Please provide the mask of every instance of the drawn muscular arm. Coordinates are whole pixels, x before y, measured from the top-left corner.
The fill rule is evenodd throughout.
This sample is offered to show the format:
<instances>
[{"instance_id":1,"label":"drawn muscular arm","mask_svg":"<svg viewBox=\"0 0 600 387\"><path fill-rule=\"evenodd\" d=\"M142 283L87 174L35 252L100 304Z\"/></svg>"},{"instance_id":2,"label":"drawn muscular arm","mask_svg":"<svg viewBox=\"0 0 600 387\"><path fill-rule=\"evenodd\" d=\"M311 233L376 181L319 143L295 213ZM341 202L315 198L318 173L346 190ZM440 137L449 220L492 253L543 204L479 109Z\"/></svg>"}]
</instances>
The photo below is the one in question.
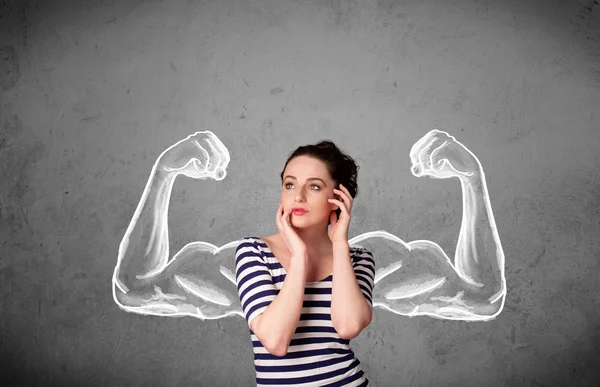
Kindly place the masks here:
<instances>
[{"instance_id":1,"label":"drawn muscular arm","mask_svg":"<svg viewBox=\"0 0 600 387\"><path fill-rule=\"evenodd\" d=\"M225 171L230 159L227 149L213 133L206 131L195 133L170 147L161 154L154 165L140 201L119 247L118 261L113 274L113 299L123 310L143 314L178 316L188 315L200 318L218 318L230 314L241 314L241 310L237 307L234 276L227 264L219 265L217 253L228 248L235 248L237 241L220 248L206 242L194 242L185 246L169 261L168 209L173 184L178 175L182 175L193 178L222 180L225 176ZM217 269L221 272L222 276L215 276Z\"/></svg>"},{"instance_id":2,"label":"drawn muscular arm","mask_svg":"<svg viewBox=\"0 0 600 387\"><path fill-rule=\"evenodd\" d=\"M504 275L504 255L491 207L483 170L479 161L467 148L447 133L433 129L411 148L412 171L415 176L427 176L440 179L456 177L460 180L463 196L463 216L455 254L453 262L436 243L425 240L413 241L407 244L387 232L373 232L368 235L383 237L389 246L394 246L395 252L385 254L390 258L376 274L374 305L396 313L410 316L423 315L446 319L475 320L488 320L494 318L502 309L506 292L506 281Z\"/></svg>"}]
</instances>

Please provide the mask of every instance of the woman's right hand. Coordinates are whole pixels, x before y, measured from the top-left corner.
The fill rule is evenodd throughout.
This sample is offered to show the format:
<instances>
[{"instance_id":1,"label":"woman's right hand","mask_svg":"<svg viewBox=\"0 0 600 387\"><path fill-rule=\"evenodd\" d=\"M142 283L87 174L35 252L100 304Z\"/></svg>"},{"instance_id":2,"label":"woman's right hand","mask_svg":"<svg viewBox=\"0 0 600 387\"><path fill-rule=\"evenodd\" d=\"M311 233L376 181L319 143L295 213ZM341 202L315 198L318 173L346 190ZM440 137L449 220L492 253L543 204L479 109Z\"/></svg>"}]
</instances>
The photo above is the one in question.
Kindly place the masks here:
<instances>
[{"instance_id":1,"label":"woman's right hand","mask_svg":"<svg viewBox=\"0 0 600 387\"><path fill-rule=\"evenodd\" d=\"M280 234L291 254L292 258L306 258L307 250L305 243L303 241L295 231L291 225L290 217L291 213L286 213L281 203L280 202L275 220L277 226Z\"/></svg>"},{"instance_id":2,"label":"woman's right hand","mask_svg":"<svg viewBox=\"0 0 600 387\"><path fill-rule=\"evenodd\" d=\"M207 131L200 131L190 135L184 139L167 148L158 158L158 166L165 171L171 173L182 174L190 178L201 179L212 178L216 180L221 180L225 178L226 174L226 169L230 161L230 156L227 149L214 133Z\"/></svg>"}]
</instances>

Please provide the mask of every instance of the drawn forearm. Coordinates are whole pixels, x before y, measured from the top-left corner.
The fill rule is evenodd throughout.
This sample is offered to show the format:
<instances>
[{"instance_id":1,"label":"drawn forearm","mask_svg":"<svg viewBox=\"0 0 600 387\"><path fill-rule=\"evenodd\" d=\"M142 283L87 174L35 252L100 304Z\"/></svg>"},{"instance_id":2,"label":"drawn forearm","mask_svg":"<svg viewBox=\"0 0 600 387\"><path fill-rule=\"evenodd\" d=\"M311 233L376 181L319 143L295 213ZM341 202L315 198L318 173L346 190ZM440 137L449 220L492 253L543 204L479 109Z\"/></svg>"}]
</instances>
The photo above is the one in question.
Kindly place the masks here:
<instances>
[{"instance_id":1,"label":"drawn forearm","mask_svg":"<svg viewBox=\"0 0 600 387\"><path fill-rule=\"evenodd\" d=\"M461 178L461 184L463 191L463 216L455 256L455 266L458 274L464 281L480 289L482 293L493 296L502 292L504 288L504 279L502 273L504 265L504 256L493 214L486 185L484 173L480 170L472 176Z\"/></svg>"},{"instance_id":2,"label":"drawn forearm","mask_svg":"<svg viewBox=\"0 0 600 387\"><path fill-rule=\"evenodd\" d=\"M121 290L126 292L140 285L147 284L147 279L160 272L168 262L169 256L168 217L168 207L172 188L176 175L168 173L161 169L158 161L152 171L139 203L119 248L119 256L114 279L118 281L118 286L127 288Z\"/></svg>"}]
</instances>

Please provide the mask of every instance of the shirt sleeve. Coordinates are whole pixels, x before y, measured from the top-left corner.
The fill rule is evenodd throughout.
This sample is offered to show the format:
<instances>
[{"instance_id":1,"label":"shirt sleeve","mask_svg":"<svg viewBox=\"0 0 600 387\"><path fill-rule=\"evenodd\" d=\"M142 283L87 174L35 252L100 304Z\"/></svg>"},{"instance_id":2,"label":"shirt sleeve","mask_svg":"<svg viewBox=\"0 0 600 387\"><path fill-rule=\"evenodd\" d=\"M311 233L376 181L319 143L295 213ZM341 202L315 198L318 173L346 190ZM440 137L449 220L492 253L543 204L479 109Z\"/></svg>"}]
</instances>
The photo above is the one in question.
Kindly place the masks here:
<instances>
[{"instance_id":1,"label":"shirt sleeve","mask_svg":"<svg viewBox=\"0 0 600 387\"><path fill-rule=\"evenodd\" d=\"M375 270L375 265L374 258L371 252L364 248L357 248L353 256L353 263L352 263L356 278L360 288L365 298L372 308L372 294L374 286Z\"/></svg>"},{"instance_id":2,"label":"shirt sleeve","mask_svg":"<svg viewBox=\"0 0 600 387\"><path fill-rule=\"evenodd\" d=\"M255 242L249 238L244 238L237 247L235 264L237 288L244 315L251 330L251 321L264 312L274 299L278 293L267 265L262 257L262 255Z\"/></svg>"}]
</instances>

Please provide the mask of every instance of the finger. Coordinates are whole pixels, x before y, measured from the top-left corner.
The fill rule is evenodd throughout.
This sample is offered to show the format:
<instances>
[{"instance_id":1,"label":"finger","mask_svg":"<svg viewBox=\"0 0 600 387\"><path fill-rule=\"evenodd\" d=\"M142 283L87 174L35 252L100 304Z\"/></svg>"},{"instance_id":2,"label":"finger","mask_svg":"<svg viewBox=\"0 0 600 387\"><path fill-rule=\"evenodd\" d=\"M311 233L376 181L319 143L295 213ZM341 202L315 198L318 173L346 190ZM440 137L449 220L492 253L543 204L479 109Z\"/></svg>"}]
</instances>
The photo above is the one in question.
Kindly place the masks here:
<instances>
[{"instance_id":1,"label":"finger","mask_svg":"<svg viewBox=\"0 0 600 387\"><path fill-rule=\"evenodd\" d=\"M329 199L327 200L335 202L342 211L343 212L349 213L345 205L345 204L338 200L334 199Z\"/></svg>"},{"instance_id":2,"label":"finger","mask_svg":"<svg viewBox=\"0 0 600 387\"><path fill-rule=\"evenodd\" d=\"M289 250L289 244L287 240L287 230L285 224L286 223L283 219L285 216L285 211L283 210L283 206L280 202L280 204L278 208L276 219L276 223L279 230L281 236L285 244L288 248Z\"/></svg>"},{"instance_id":3,"label":"finger","mask_svg":"<svg viewBox=\"0 0 600 387\"><path fill-rule=\"evenodd\" d=\"M219 155L221 156L219 165L224 168L229 164L230 160L230 156L229 152L226 147L218 137L214 133L207 131L208 138L210 138L212 143L216 150Z\"/></svg>"},{"instance_id":4,"label":"finger","mask_svg":"<svg viewBox=\"0 0 600 387\"><path fill-rule=\"evenodd\" d=\"M329 201L327 202L338 205L339 208L339 206L339 201L336 201L338 200L331 198L326 199ZM332 201L338 202L338 203L333 203Z\"/></svg>"},{"instance_id":5,"label":"finger","mask_svg":"<svg viewBox=\"0 0 600 387\"><path fill-rule=\"evenodd\" d=\"M205 171L202 169L202 165L200 161L196 158L192 158L191 161L192 163L193 161L193 165L197 172L201 173Z\"/></svg>"},{"instance_id":6,"label":"finger","mask_svg":"<svg viewBox=\"0 0 600 387\"><path fill-rule=\"evenodd\" d=\"M331 225L332 225L336 224L339 220L335 211L332 211L330 214L330 221Z\"/></svg>"},{"instance_id":7,"label":"finger","mask_svg":"<svg viewBox=\"0 0 600 387\"><path fill-rule=\"evenodd\" d=\"M436 132L432 131L430 131L422 137L412 146L410 151L409 154L411 161L414 165L418 164L419 160L418 161L418 156L423 146L424 146L431 142L432 138L436 135Z\"/></svg>"},{"instance_id":8,"label":"finger","mask_svg":"<svg viewBox=\"0 0 600 387\"><path fill-rule=\"evenodd\" d=\"M275 221L278 228L281 233L283 232L283 227L281 219L282 213L282 205L281 202L277 210Z\"/></svg>"},{"instance_id":9,"label":"finger","mask_svg":"<svg viewBox=\"0 0 600 387\"><path fill-rule=\"evenodd\" d=\"M335 190L334 188L334 191L337 191L342 199L342 202L349 208L351 208L353 202L351 197L350 197L345 193L339 190Z\"/></svg>"},{"instance_id":10,"label":"finger","mask_svg":"<svg viewBox=\"0 0 600 387\"><path fill-rule=\"evenodd\" d=\"M341 201L347 200L346 195L343 191L334 188L333 191L335 195L339 197L339 200L343 200Z\"/></svg>"},{"instance_id":11,"label":"finger","mask_svg":"<svg viewBox=\"0 0 600 387\"><path fill-rule=\"evenodd\" d=\"M345 197L346 199L351 200L351 196L348 190L340 184L340 189L335 189L334 187L334 191L341 193L341 196Z\"/></svg>"},{"instance_id":12,"label":"finger","mask_svg":"<svg viewBox=\"0 0 600 387\"><path fill-rule=\"evenodd\" d=\"M209 153L211 156L214 167L221 165L222 159L220 152L218 151L215 143L212 138L205 138L205 143L206 143L209 150Z\"/></svg>"},{"instance_id":13,"label":"finger","mask_svg":"<svg viewBox=\"0 0 600 387\"><path fill-rule=\"evenodd\" d=\"M222 157L216 146L216 144L213 139L209 137L205 137L203 140L203 148L209 155L209 162L211 169L211 171L222 165Z\"/></svg>"},{"instance_id":14,"label":"finger","mask_svg":"<svg viewBox=\"0 0 600 387\"><path fill-rule=\"evenodd\" d=\"M344 191L347 197L348 201L350 204L351 207L354 200L352 197L352 196L347 188L341 184L340 185L341 189Z\"/></svg>"},{"instance_id":15,"label":"finger","mask_svg":"<svg viewBox=\"0 0 600 387\"><path fill-rule=\"evenodd\" d=\"M291 226L290 218L289 220L290 214L284 211L282 218L282 222L284 226L284 229L286 226L289 227Z\"/></svg>"},{"instance_id":16,"label":"finger","mask_svg":"<svg viewBox=\"0 0 600 387\"><path fill-rule=\"evenodd\" d=\"M203 165L204 169L206 169L211 161L210 154L196 139L191 139L191 143L200 150L201 154L202 155L198 157L202 160L199 160L202 165Z\"/></svg>"},{"instance_id":17,"label":"finger","mask_svg":"<svg viewBox=\"0 0 600 387\"><path fill-rule=\"evenodd\" d=\"M429 162L431 167L433 171L438 171L444 164L444 159L445 159L440 152L444 149L446 148L449 143L448 141L443 141L443 143L434 149L431 153L429 158Z\"/></svg>"},{"instance_id":18,"label":"finger","mask_svg":"<svg viewBox=\"0 0 600 387\"><path fill-rule=\"evenodd\" d=\"M347 195L349 199L349 200L353 201L354 199L353 200L352 196L349 191L346 187L340 184L341 187Z\"/></svg>"},{"instance_id":19,"label":"finger","mask_svg":"<svg viewBox=\"0 0 600 387\"><path fill-rule=\"evenodd\" d=\"M224 145L213 133L209 132L210 135L206 138L206 142L211 146L215 159L217 160L216 167L226 168L228 165L230 160L230 156L228 150Z\"/></svg>"},{"instance_id":20,"label":"finger","mask_svg":"<svg viewBox=\"0 0 600 387\"><path fill-rule=\"evenodd\" d=\"M428 171L431 169L430 157L431 150L435 148L437 143L437 139L433 138L431 141L422 148L418 156L418 159L420 164L423 169L423 172Z\"/></svg>"}]
</instances>

